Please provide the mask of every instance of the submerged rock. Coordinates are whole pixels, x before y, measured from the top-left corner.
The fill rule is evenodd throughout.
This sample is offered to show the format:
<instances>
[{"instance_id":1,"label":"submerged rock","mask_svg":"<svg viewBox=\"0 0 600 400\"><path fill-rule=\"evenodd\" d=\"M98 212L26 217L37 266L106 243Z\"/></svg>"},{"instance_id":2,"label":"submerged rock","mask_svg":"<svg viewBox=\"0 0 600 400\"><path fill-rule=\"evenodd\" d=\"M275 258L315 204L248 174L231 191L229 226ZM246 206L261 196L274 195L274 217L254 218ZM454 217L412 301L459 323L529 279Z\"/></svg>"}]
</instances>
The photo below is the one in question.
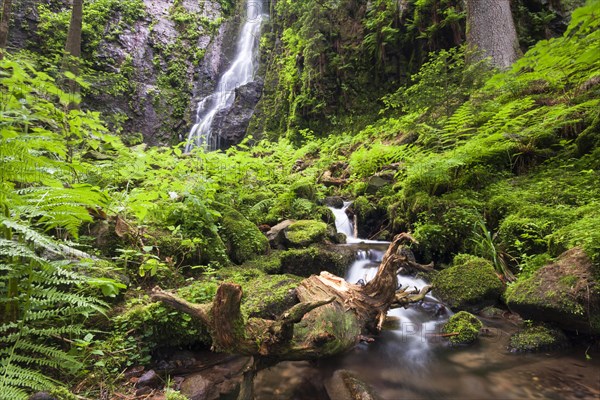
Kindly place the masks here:
<instances>
[{"instance_id":1,"label":"submerged rock","mask_svg":"<svg viewBox=\"0 0 600 400\"><path fill-rule=\"evenodd\" d=\"M327 381L325 385L327 393L331 400L379 400L380 398L376 393L372 387L358 378L355 373L347 370L338 370L333 374L332 378Z\"/></svg>"},{"instance_id":2,"label":"submerged rock","mask_svg":"<svg viewBox=\"0 0 600 400\"><path fill-rule=\"evenodd\" d=\"M503 292L504 286L502 282L497 275L491 263L484 259L474 256L462 254L455 257L452 267L440 271L433 279L434 294L447 304L453 309L473 312L477 312L488 306L494 305L498 300Z\"/></svg>"},{"instance_id":3,"label":"submerged rock","mask_svg":"<svg viewBox=\"0 0 600 400\"><path fill-rule=\"evenodd\" d=\"M472 343L478 338L480 330L483 326L482 322L475 316L465 311L461 311L450 318L443 328L443 334L457 334L449 337L448 338L451 344L458 345L466 345Z\"/></svg>"},{"instance_id":4,"label":"submerged rock","mask_svg":"<svg viewBox=\"0 0 600 400\"><path fill-rule=\"evenodd\" d=\"M556 262L543 267L527 278L519 280L509 287L505 295L506 301L510 309L520 314L523 318L554 323L564 330L590 334L600 334L600 289L597 278L598 273L591 261L581 248L574 248L560 255Z\"/></svg>"},{"instance_id":5,"label":"submerged rock","mask_svg":"<svg viewBox=\"0 0 600 400\"><path fill-rule=\"evenodd\" d=\"M510 338L508 347L511 352L536 352L552 350L568 346L568 340L565 334L559 329L540 324L525 327L525 328L513 334Z\"/></svg>"}]
</instances>

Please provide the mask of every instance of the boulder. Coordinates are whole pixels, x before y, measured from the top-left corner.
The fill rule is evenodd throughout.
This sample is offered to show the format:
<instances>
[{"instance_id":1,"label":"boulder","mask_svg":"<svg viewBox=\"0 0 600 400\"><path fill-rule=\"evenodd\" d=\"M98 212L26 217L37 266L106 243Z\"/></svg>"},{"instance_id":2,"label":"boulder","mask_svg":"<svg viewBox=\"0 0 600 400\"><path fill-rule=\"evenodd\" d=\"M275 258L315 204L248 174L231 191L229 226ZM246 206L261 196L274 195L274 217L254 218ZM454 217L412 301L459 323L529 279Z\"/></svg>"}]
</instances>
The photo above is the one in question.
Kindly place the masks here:
<instances>
[{"instance_id":1,"label":"boulder","mask_svg":"<svg viewBox=\"0 0 600 400\"><path fill-rule=\"evenodd\" d=\"M230 207L226 207L221 211L222 215L220 234L227 248L227 253L230 259L235 263L240 264L258 255L267 253L269 246L269 241L256 225L247 219L237 211Z\"/></svg>"},{"instance_id":2,"label":"boulder","mask_svg":"<svg viewBox=\"0 0 600 400\"><path fill-rule=\"evenodd\" d=\"M270 230L265 234L268 240L271 247L275 249L280 248L285 248L284 244L285 238L284 230L295 222L292 220L285 220L270 228Z\"/></svg>"},{"instance_id":3,"label":"boulder","mask_svg":"<svg viewBox=\"0 0 600 400\"><path fill-rule=\"evenodd\" d=\"M443 328L443 333L450 336L447 337L452 345L465 345L473 343L478 338L480 330L483 326L482 322L475 316L465 311L461 311L450 318Z\"/></svg>"},{"instance_id":4,"label":"boulder","mask_svg":"<svg viewBox=\"0 0 600 400\"><path fill-rule=\"evenodd\" d=\"M598 283L598 272L589 258L581 248L573 248L560 255L554 263L542 267L529 277L520 279L509 287L505 295L506 302L510 309L520 314L523 318L538 321L552 322L564 330L590 334L600 334L600 287Z\"/></svg>"},{"instance_id":5,"label":"boulder","mask_svg":"<svg viewBox=\"0 0 600 400\"><path fill-rule=\"evenodd\" d=\"M349 265L354 260L355 254L351 248L343 246L313 246L303 249L293 249L286 251L281 254L281 272L307 277L313 274L318 274L322 271L327 271L339 276L344 276Z\"/></svg>"},{"instance_id":6,"label":"boulder","mask_svg":"<svg viewBox=\"0 0 600 400\"><path fill-rule=\"evenodd\" d=\"M559 329L542 324L541 324L527 326L510 336L508 349L512 352L537 352L553 350L568 346L568 340L565 334Z\"/></svg>"},{"instance_id":7,"label":"boulder","mask_svg":"<svg viewBox=\"0 0 600 400\"><path fill-rule=\"evenodd\" d=\"M395 173L392 171L385 171L374 175L368 178L366 191L370 194L374 194L384 187L391 185L394 181L394 177Z\"/></svg>"},{"instance_id":8,"label":"boulder","mask_svg":"<svg viewBox=\"0 0 600 400\"><path fill-rule=\"evenodd\" d=\"M322 202L322 204L327 205L325 206L332 207L338 209L342 209L344 205L344 201L342 197L338 196L330 196L325 198Z\"/></svg>"},{"instance_id":9,"label":"boulder","mask_svg":"<svg viewBox=\"0 0 600 400\"><path fill-rule=\"evenodd\" d=\"M439 272L433 279L433 293L454 310L463 310L471 312L477 312L488 306L494 305L499 299L504 289L504 285L496 273L491 263L484 259L474 256L464 254L456 255L452 266Z\"/></svg>"},{"instance_id":10,"label":"boulder","mask_svg":"<svg viewBox=\"0 0 600 400\"><path fill-rule=\"evenodd\" d=\"M285 238L288 244L292 247L305 247L314 244L323 242L328 235L327 224L323 222L314 220L300 220L289 225L284 231Z\"/></svg>"}]
</instances>

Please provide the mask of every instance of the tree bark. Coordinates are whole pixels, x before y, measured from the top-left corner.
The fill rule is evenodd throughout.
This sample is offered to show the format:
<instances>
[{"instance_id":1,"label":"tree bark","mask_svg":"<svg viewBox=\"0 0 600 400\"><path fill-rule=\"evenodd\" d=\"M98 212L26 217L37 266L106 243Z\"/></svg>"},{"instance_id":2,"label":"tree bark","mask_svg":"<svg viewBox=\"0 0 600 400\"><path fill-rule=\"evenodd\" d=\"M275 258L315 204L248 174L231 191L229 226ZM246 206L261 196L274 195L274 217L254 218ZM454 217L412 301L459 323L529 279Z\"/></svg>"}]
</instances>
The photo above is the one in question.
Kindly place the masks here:
<instances>
[{"instance_id":1,"label":"tree bark","mask_svg":"<svg viewBox=\"0 0 600 400\"><path fill-rule=\"evenodd\" d=\"M470 61L478 61L490 56L493 66L503 69L507 68L516 61L520 52L516 31L510 7L510 0L467 0L467 44L475 53L470 57Z\"/></svg>"},{"instance_id":2,"label":"tree bark","mask_svg":"<svg viewBox=\"0 0 600 400\"><path fill-rule=\"evenodd\" d=\"M3 53L7 46L8 40L9 24L11 13L11 0L4 0L2 6L2 13L0 17L0 60L3 56Z\"/></svg>"},{"instance_id":3,"label":"tree bark","mask_svg":"<svg viewBox=\"0 0 600 400\"><path fill-rule=\"evenodd\" d=\"M411 267L408 263L419 265L407 259L404 243L414 240L407 234L399 234L390 245L374 279L364 286L348 283L343 279L327 272L304 279L296 289L299 302L274 320L254 318L244 319L240 311L240 306L243 293L239 285L225 282L219 286L212 304L194 304L162 290L157 287L153 290L152 299L162 302L197 319L209 328L214 350L243 355L252 356L254 361L244 374L244 383L239 399L252 399L251 384L256 371L285 360L308 360L331 356L350 350L367 335L380 333L387 312L390 308L403 307L422 300L431 288L428 286L410 291L405 288L398 289L397 273L399 269ZM431 266L420 266L427 269Z\"/></svg>"},{"instance_id":4,"label":"tree bark","mask_svg":"<svg viewBox=\"0 0 600 400\"><path fill-rule=\"evenodd\" d=\"M79 59L81 55L82 30L83 8L83 0L73 0L72 11L65 47L65 57L63 61L63 70L71 72L76 77L79 73ZM67 81L67 88L68 92L74 95L79 94L79 86L75 79L68 78ZM70 109L78 108L78 103L73 100L69 106Z\"/></svg>"}]
</instances>

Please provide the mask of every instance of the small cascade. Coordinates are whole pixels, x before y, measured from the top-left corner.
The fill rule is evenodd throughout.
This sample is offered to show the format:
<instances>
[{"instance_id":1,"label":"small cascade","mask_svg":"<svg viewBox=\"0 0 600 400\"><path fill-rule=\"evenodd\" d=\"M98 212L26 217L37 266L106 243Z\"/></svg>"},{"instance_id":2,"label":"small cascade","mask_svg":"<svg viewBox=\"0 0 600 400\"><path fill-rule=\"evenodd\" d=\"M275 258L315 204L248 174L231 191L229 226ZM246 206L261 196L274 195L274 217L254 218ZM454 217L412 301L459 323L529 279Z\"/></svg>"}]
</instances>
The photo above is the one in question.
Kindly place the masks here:
<instances>
[{"instance_id":1,"label":"small cascade","mask_svg":"<svg viewBox=\"0 0 600 400\"><path fill-rule=\"evenodd\" d=\"M388 325L380 340L389 353L409 361L413 365L425 364L429 357L431 343L427 338L428 334L435 334L451 314L449 310L445 309L437 299L429 294L421 305L416 304L407 309L401 308L393 309L388 312ZM335 223L337 231L346 235L348 244L352 244L357 247L355 260L349 268L345 277L346 281L353 283L365 284L375 277L376 273L390 242L359 239L354 234L356 228L346 213L351 202L345 202L341 209L330 208L335 216ZM399 286L420 288L427 285L426 281L410 276L398 275ZM447 312L439 313L440 309Z\"/></svg>"},{"instance_id":2,"label":"small cascade","mask_svg":"<svg viewBox=\"0 0 600 400\"><path fill-rule=\"evenodd\" d=\"M196 121L188 136L184 152L189 152L195 147L201 147L207 150L214 150L220 148L220 138L214 135L212 126L216 116L219 112L227 110L231 107L235 99L235 93L236 89L253 81L257 68L258 41L263 20L267 18L262 9L262 2L247 0L246 13L246 19L239 36L236 49L236 56L228 70L222 75L214 92L201 100L198 105L196 115Z\"/></svg>"}]
</instances>

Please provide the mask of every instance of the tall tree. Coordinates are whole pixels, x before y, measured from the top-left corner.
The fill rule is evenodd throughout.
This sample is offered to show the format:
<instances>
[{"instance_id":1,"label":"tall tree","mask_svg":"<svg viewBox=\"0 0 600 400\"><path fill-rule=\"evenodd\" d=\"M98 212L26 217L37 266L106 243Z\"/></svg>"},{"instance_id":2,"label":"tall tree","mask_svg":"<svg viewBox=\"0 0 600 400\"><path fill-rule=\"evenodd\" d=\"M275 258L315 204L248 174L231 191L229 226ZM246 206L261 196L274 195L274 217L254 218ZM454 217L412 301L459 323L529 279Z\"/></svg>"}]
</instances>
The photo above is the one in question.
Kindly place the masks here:
<instances>
[{"instance_id":1,"label":"tall tree","mask_svg":"<svg viewBox=\"0 0 600 400\"><path fill-rule=\"evenodd\" d=\"M504 69L509 67L518 57L519 51L517 35L510 7L510 0L467 0L467 42L470 47L474 49L479 50L474 57L474 62L486 57L490 57L494 66Z\"/></svg>"},{"instance_id":2,"label":"tall tree","mask_svg":"<svg viewBox=\"0 0 600 400\"><path fill-rule=\"evenodd\" d=\"M6 48L8 40L9 23L11 12L10 14L11 8L11 0L3 0L2 9L0 17L0 58L2 58L2 50Z\"/></svg>"},{"instance_id":3,"label":"tall tree","mask_svg":"<svg viewBox=\"0 0 600 400\"><path fill-rule=\"evenodd\" d=\"M78 73L78 65L81 54L82 31L83 9L83 0L73 0L72 11L68 33L65 48L65 58L63 64L63 69L77 75ZM77 83L74 79L68 79L67 84L69 92L73 94L79 93L79 87ZM75 102L73 102L70 107L76 107Z\"/></svg>"}]
</instances>

